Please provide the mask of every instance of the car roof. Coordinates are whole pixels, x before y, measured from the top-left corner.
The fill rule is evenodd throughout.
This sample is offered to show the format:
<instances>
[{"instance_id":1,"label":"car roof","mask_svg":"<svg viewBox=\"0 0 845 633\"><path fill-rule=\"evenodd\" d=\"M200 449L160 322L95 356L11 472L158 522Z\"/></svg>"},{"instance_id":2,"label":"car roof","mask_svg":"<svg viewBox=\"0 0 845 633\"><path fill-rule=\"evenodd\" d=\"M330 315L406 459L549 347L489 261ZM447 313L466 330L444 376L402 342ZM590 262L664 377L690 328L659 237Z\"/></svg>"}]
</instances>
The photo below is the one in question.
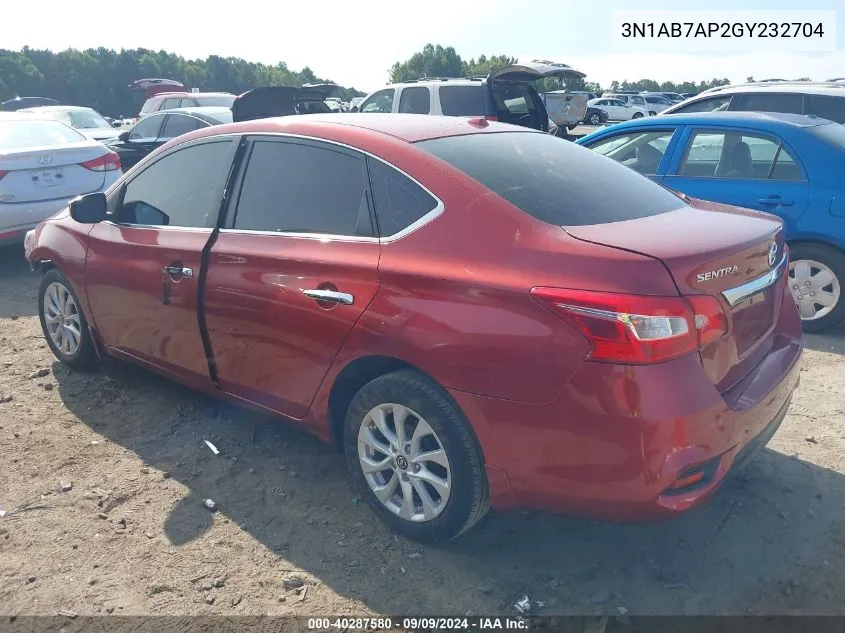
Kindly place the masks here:
<instances>
[{"instance_id":1,"label":"car roof","mask_svg":"<svg viewBox=\"0 0 845 633\"><path fill-rule=\"evenodd\" d=\"M319 113L259 119L229 124L225 124L190 133L192 138L218 134L253 133L282 133L308 135L318 134L322 130L336 130L340 128L363 130L388 136L411 143L430 139L481 133L510 132L539 133L532 129L495 122L488 122L478 117L436 117L420 114L360 113ZM483 120L481 125L472 122Z\"/></svg>"},{"instance_id":2,"label":"car roof","mask_svg":"<svg viewBox=\"0 0 845 633\"><path fill-rule=\"evenodd\" d=\"M67 111L92 111L93 108L81 106L63 105L53 105L51 106L36 106L23 109L20 111L33 112L44 112Z\"/></svg>"},{"instance_id":3,"label":"car roof","mask_svg":"<svg viewBox=\"0 0 845 633\"><path fill-rule=\"evenodd\" d=\"M845 85L829 82L768 82L758 83L716 87L702 92L698 96L715 96L740 92L794 93L842 96L845 97Z\"/></svg>"},{"instance_id":4,"label":"car roof","mask_svg":"<svg viewBox=\"0 0 845 633\"><path fill-rule=\"evenodd\" d=\"M726 112L662 114L658 116L638 119L618 124L618 127L627 126L642 126L657 127L669 124L675 124L738 127L749 127L762 126L776 128L807 128L833 124L833 122L816 116L786 113L751 112L730 111Z\"/></svg>"},{"instance_id":5,"label":"car roof","mask_svg":"<svg viewBox=\"0 0 845 633\"><path fill-rule=\"evenodd\" d=\"M166 110L165 112L173 113L213 115L225 113L231 114L231 109L224 106L186 106L188 107L183 107Z\"/></svg>"},{"instance_id":6,"label":"car roof","mask_svg":"<svg viewBox=\"0 0 845 633\"><path fill-rule=\"evenodd\" d=\"M175 91L173 92L167 92L159 93L148 98L151 99L181 97L225 97L229 96L233 97L237 96L230 93L224 92L205 92L193 93L185 91Z\"/></svg>"},{"instance_id":7,"label":"car roof","mask_svg":"<svg viewBox=\"0 0 845 633\"><path fill-rule=\"evenodd\" d=\"M453 85L466 86L471 85L478 86L486 83L486 78L450 78L425 78L417 80L411 80L404 82L389 84L373 92L377 92L389 88L412 87L414 86Z\"/></svg>"}]
</instances>

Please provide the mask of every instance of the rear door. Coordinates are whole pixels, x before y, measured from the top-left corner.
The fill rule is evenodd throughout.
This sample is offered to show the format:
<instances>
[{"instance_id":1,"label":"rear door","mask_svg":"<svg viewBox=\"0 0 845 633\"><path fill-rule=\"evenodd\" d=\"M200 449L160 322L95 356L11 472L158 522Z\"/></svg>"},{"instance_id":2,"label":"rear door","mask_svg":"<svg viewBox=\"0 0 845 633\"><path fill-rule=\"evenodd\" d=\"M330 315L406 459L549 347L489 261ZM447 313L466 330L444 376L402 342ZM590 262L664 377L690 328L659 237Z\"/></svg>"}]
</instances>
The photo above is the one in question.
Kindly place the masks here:
<instances>
[{"instance_id":1,"label":"rear door","mask_svg":"<svg viewBox=\"0 0 845 633\"><path fill-rule=\"evenodd\" d=\"M321 142L257 136L250 139L244 169L228 212L225 226L211 249L205 291L204 316L220 388L228 393L295 418L302 418L348 333L374 297L379 285L378 266L380 247L371 213L366 163L363 155L340 146Z\"/></svg>"},{"instance_id":2,"label":"rear door","mask_svg":"<svg viewBox=\"0 0 845 633\"><path fill-rule=\"evenodd\" d=\"M200 387L209 385L209 371L206 353L200 333L197 308L203 249L208 243L218 219L221 198L233 158L235 142L230 136L213 140L203 139L175 148L146 165L110 196L109 203L113 219L96 224L89 235L86 275L87 294L97 330L104 343L118 354L141 360L183 382Z\"/></svg>"},{"instance_id":3,"label":"rear door","mask_svg":"<svg viewBox=\"0 0 845 633\"><path fill-rule=\"evenodd\" d=\"M810 197L810 188L805 171L795 151L774 134L736 129L689 127L677 146L663 182L666 186L697 198L773 213L783 218L788 233L806 210Z\"/></svg>"}]
</instances>

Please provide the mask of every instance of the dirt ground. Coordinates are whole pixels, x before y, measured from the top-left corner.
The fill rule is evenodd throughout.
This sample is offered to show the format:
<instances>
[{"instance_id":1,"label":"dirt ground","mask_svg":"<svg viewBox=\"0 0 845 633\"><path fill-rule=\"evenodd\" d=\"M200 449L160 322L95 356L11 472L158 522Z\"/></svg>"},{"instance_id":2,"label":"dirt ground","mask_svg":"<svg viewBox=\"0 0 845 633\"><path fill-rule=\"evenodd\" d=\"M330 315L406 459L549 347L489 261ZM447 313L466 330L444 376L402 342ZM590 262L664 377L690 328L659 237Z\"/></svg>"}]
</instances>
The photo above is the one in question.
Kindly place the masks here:
<instances>
[{"instance_id":1,"label":"dirt ground","mask_svg":"<svg viewBox=\"0 0 845 633\"><path fill-rule=\"evenodd\" d=\"M34 309L38 276L28 271L19 248L0 251L0 511L0 613L53 615L63 610L90 614L466 614L513 613L512 604L527 593L539 614L615 614L621 606L633 614L845 614L845 334L807 338L802 382L788 417L766 451L705 508L659 525L615 525L536 513L491 515L466 537L441 548L422 547L394 536L350 492L342 456L284 423L213 401L136 368L120 365L109 374L72 372L57 363L45 346ZM202 441L208 439L221 450L215 457ZM203 506L209 497L217 504L216 513Z\"/></svg>"}]
</instances>

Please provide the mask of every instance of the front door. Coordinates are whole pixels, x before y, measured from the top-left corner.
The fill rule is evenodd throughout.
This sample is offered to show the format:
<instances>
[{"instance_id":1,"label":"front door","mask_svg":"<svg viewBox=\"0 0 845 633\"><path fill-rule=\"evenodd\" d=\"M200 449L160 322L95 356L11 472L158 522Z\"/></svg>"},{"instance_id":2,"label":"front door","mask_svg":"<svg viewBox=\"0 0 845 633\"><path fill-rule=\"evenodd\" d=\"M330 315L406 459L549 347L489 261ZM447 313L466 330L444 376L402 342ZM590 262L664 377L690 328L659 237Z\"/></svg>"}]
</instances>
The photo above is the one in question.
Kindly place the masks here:
<instances>
[{"instance_id":1,"label":"front door","mask_svg":"<svg viewBox=\"0 0 845 633\"><path fill-rule=\"evenodd\" d=\"M217 223L221 198L233 156L234 140L228 138L217 140L200 140L166 153L147 166L113 194L109 202L114 220L96 224L91 232L86 265L87 293L97 331L105 344L116 352L144 361L185 382L207 385L209 381L208 364L198 324L197 304L203 252Z\"/></svg>"},{"instance_id":2,"label":"front door","mask_svg":"<svg viewBox=\"0 0 845 633\"><path fill-rule=\"evenodd\" d=\"M784 220L788 236L807 207L810 196L810 188L803 168L796 154L779 138L773 135L734 129L713 129L689 128L679 143L663 180L666 186L697 198L759 210L778 215Z\"/></svg>"},{"instance_id":3,"label":"front door","mask_svg":"<svg viewBox=\"0 0 845 633\"><path fill-rule=\"evenodd\" d=\"M220 389L294 418L304 417L323 379L351 329L372 300L379 286L378 265L380 248L370 211L368 178L363 155L332 144L257 136L252 142L240 190L232 199L225 226L211 249L205 295L205 319Z\"/></svg>"},{"instance_id":4,"label":"front door","mask_svg":"<svg viewBox=\"0 0 845 633\"><path fill-rule=\"evenodd\" d=\"M145 117L128 131L126 139L113 142L110 147L119 154L123 170L127 171L156 148L156 143L166 116L162 114L153 114Z\"/></svg>"}]
</instances>

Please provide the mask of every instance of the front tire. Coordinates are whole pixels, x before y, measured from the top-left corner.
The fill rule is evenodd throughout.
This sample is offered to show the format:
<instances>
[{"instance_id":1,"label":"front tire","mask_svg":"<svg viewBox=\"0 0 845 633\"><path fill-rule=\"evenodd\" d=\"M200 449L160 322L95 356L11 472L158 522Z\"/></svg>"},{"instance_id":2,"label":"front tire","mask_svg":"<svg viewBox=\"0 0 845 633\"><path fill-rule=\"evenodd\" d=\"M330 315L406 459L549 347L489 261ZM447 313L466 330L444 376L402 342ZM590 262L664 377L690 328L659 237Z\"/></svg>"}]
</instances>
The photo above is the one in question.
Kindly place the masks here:
<instances>
[{"instance_id":1,"label":"front tire","mask_svg":"<svg viewBox=\"0 0 845 633\"><path fill-rule=\"evenodd\" d=\"M96 355L86 319L79 300L66 276L55 268L46 272L41 279L38 295L38 311L42 329L47 343L56 358L66 365L78 368L92 368L96 363Z\"/></svg>"},{"instance_id":2,"label":"front tire","mask_svg":"<svg viewBox=\"0 0 845 633\"><path fill-rule=\"evenodd\" d=\"M402 370L378 377L366 384L354 397L347 412L344 429L344 444L347 463L355 486L377 515L394 531L414 540L428 542L444 542L455 538L475 525L488 512L490 501L481 451L462 414L444 390L416 371Z\"/></svg>"},{"instance_id":3,"label":"front tire","mask_svg":"<svg viewBox=\"0 0 845 633\"><path fill-rule=\"evenodd\" d=\"M590 115L589 119L589 123L592 125L596 126L601 125L602 121L602 119L600 115L596 113L594 113Z\"/></svg>"},{"instance_id":4,"label":"front tire","mask_svg":"<svg viewBox=\"0 0 845 633\"><path fill-rule=\"evenodd\" d=\"M789 272L789 287L801 315L803 331L810 333L821 333L836 327L845 321L845 298L842 293L845 283L845 255L830 246L817 243L801 243L790 247L791 257Z\"/></svg>"}]
</instances>

